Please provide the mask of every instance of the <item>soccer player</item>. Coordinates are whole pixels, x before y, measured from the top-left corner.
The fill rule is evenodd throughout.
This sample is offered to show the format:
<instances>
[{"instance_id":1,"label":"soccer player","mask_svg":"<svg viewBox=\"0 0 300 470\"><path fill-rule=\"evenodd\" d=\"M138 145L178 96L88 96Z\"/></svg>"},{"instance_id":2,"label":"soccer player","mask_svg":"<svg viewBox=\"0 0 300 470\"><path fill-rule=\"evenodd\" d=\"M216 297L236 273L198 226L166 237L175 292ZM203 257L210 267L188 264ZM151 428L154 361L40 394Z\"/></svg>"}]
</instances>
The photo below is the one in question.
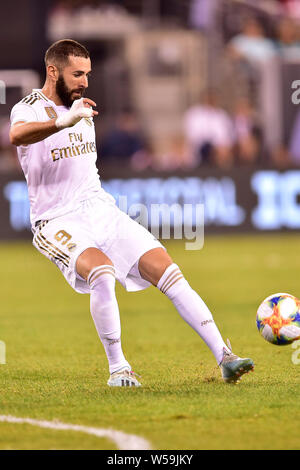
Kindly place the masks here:
<instances>
[{"instance_id":1,"label":"soccer player","mask_svg":"<svg viewBox=\"0 0 300 470\"><path fill-rule=\"evenodd\" d=\"M253 360L240 358L232 353L230 345L226 346L209 310L201 298L190 286L180 269L173 261L159 241L149 232L117 207L114 198L102 189L95 162L97 158L93 118L99 114L93 109L97 103L84 97L91 71L91 61L88 52L84 46L70 39L57 41L45 53L46 78L43 88L34 90L12 108L10 138L12 143L18 147L18 156L28 184L33 243L37 250L57 265L69 284L79 293L89 293L91 314L108 359L110 376L108 386L137 386L141 385L126 359L121 346L121 329L118 305L115 294L115 282L116 278L128 291L142 290L152 284L169 298L181 316L203 339L214 355L225 381L235 383L245 373L254 368Z\"/></svg>"}]
</instances>

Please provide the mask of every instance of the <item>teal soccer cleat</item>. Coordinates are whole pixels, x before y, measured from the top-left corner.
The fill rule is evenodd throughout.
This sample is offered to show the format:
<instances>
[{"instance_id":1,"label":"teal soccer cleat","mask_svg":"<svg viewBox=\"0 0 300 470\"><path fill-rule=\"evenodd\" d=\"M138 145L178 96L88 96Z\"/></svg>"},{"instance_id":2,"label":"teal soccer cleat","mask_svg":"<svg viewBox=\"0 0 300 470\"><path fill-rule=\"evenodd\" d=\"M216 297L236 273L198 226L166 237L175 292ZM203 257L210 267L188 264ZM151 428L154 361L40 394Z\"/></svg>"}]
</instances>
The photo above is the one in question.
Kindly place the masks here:
<instances>
[{"instance_id":1,"label":"teal soccer cleat","mask_svg":"<svg viewBox=\"0 0 300 470\"><path fill-rule=\"evenodd\" d=\"M223 358L219 366L220 367L223 379L226 383L230 383L235 384L239 382L241 378L244 374L254 370L254 363L252 359L248 358L241 358L234 354L233 354L229 340L227 341L230 351L228 351L224 348Z\"/></svg>"}]
</instances>

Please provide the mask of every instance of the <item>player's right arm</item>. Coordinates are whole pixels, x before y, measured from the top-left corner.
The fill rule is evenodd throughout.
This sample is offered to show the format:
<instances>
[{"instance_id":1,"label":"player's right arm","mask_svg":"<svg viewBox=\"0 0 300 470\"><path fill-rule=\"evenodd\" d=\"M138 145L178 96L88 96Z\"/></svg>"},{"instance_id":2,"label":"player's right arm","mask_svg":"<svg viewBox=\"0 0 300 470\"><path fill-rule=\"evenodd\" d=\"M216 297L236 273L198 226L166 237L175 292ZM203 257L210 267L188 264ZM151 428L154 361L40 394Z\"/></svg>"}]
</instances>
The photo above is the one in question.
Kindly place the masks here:
<instances>
[{"instance_id":1,"label":"player's right arm","mask_svg":"<svg viewBox=\"0 0 300 470\"><path fill-rule=\"evenodd\" d=\"M56 119L51 119L50 121L40 122L30 122L20 121L11 126L10 133L10 142L14 145L18 146L32 144L41 141L60 130L56 125Z\"/></svg>"},{"instance_id":2,"label":"player's right arm","mask_svg":"<svg viewBox=\"0 0 300 470\"><path fill-rule=\"evenodd\" d=\"M20 119L16 122L12 124L10 131L10 142L16 146L32 144L43 140L53 134L67 127L72 127L83 118L87 118L92 117L98 114L98 112L93 110L91 106L96 106L96 103L87 98L83 98L74 101L69 111L61 115L57 118L42 122L33 120L29 122Z\"/></svg>"}]
</instances>

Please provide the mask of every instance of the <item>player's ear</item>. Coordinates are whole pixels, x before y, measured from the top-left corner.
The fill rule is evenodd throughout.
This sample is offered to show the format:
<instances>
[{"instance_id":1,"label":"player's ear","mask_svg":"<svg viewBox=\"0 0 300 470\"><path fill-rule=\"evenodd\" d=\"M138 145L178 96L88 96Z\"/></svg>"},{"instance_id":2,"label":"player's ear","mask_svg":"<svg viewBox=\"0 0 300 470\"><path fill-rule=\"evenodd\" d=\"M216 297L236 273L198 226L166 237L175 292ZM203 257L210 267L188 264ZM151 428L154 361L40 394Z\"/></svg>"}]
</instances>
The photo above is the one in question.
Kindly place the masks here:
<instances>
[{"instance_id":1,"label":"player's ear","mask_svg":"<svg viewBox=\"0 0 300 470\"><path fill-rule=\"evenodd\" d=\"M48 65L47 68L47 75L52 79L56 82L59 76L59 72L58 68L54 65Z\"/></svg>"}]
</instances>

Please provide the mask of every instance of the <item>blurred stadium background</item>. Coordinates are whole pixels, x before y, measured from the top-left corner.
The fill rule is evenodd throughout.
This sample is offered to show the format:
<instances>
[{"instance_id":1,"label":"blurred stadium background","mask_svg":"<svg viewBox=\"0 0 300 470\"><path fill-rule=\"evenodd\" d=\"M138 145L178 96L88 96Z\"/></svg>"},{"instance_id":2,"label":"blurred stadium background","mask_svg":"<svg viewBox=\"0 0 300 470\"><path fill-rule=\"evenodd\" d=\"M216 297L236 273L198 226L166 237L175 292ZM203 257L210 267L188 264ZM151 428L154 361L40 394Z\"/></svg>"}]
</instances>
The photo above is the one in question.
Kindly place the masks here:
<instances>
[{"instance_id":1,"label":"blurred stadium background","mask_svg":"<svg viewBox=\"0 0 300 470\"><path fill-rule=\"evenodd\" d=\"M30 238L27 191L16 157L16 150L8 141L10 107L33 88L42 86L45 77L43 58L46 49L54 40L72 38L82 42L91 52L93 73L87 95L98 103L101 117L96 120L99 170L105 186L118 198L119 193L128 196L129 203L205 204L205 232L296 230L300 228L300 208L297 200L300 190L300 118L297 105L300 74L300 2L283 0L109 0L15 1L2 5L1 24L2 52L0 58L0 78L6 86L1 95L0 118L0 239Z\"/></svg>"}]
</instances>

